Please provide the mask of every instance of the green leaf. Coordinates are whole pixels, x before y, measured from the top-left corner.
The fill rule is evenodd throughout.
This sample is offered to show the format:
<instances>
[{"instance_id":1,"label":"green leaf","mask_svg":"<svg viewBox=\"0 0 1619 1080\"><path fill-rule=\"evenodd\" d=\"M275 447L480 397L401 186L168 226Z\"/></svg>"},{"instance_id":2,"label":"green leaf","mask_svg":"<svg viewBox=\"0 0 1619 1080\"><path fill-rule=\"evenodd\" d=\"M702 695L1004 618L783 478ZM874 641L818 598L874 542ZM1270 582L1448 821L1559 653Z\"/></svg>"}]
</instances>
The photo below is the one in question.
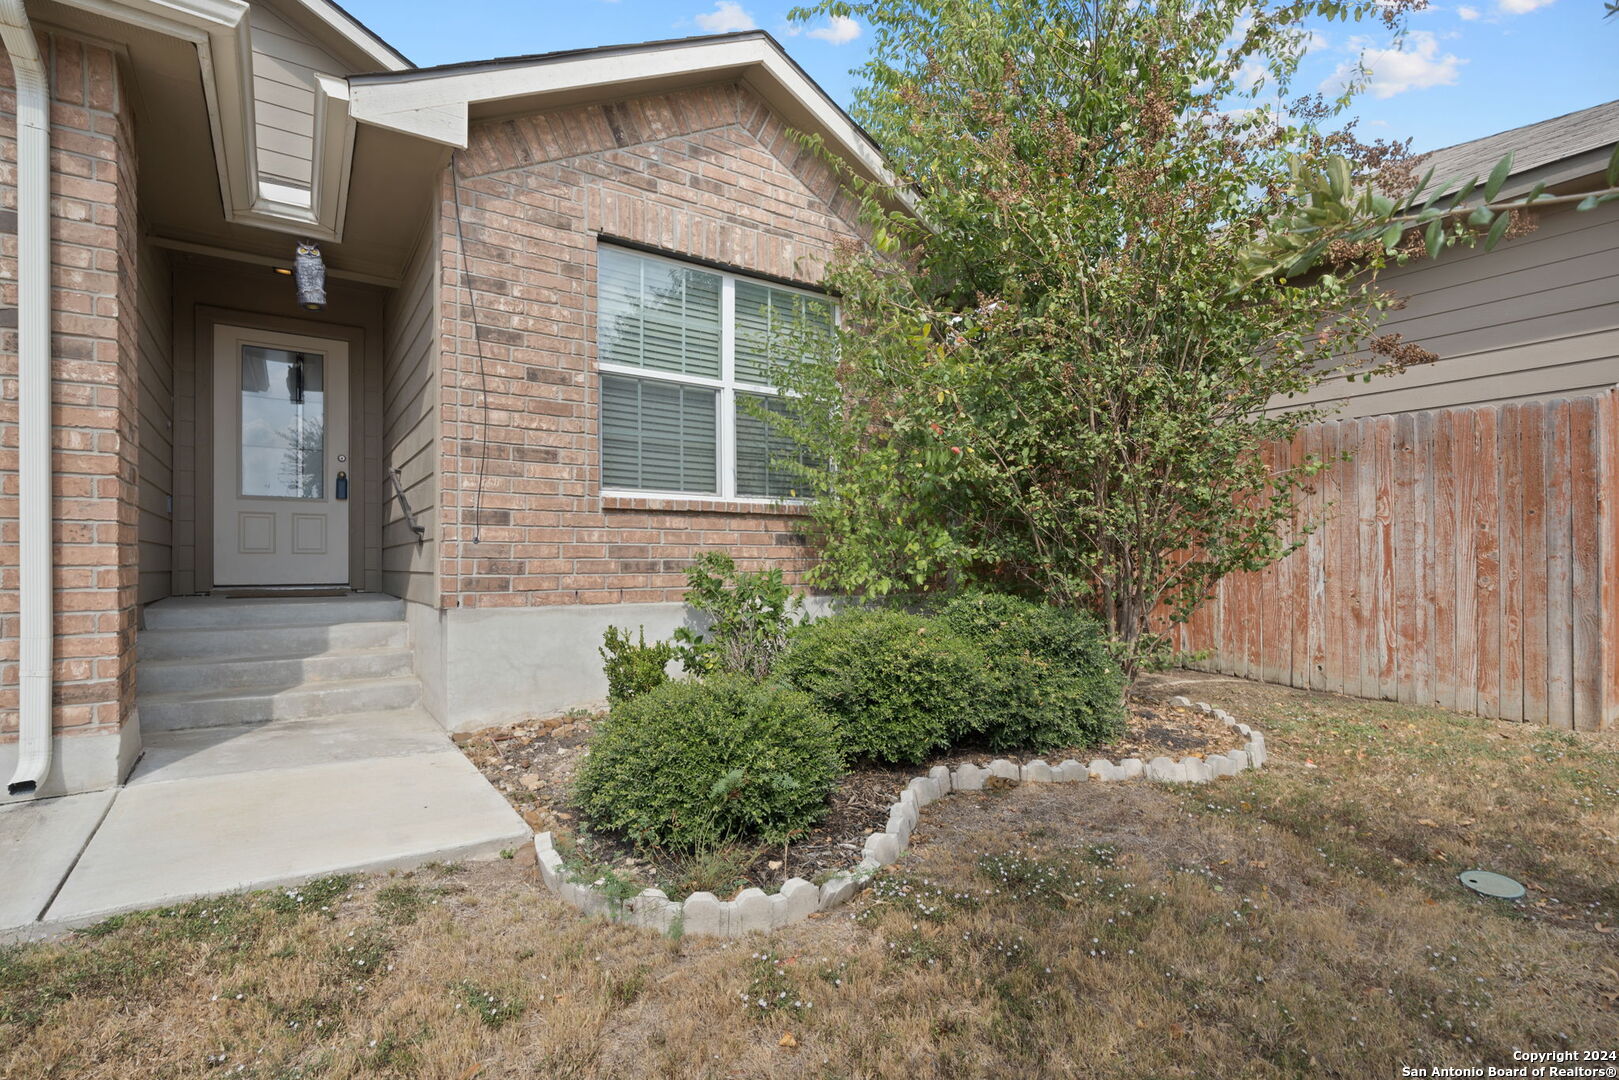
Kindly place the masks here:
<instances>
[{"instance_id":1,"label":"green leaf","mask_svg":"<svg viewBox=\"0 0 1619 1080\"><path fill-rule=\"evenodd\" d=\"M1508 152L1494 167L1486 184L1484 194L1486 201L1493 201L1510 174L1513 154Z\"/></svg>"},{"instance_id":2,"label":"green leaf","mask_svg":"<svg viewBox=\"0 0 1619 1080\"><path fill-rule=\"evenodd\" d=\"M1576 205L1576 210L1581 211L1587 211L1596 208L1600 203L1599 195L1593 194L1587 196Z\"/></svg>"},{"instance_id":3,"label":"green leaf","mask_svg":"<svg viewBox=\"0 0 1619 1080\"><path fill-rule=\"evenodd\" d=\"M1496 246L1503 236L1511 221L1511 215L1506 212L1497 217L1489 232L1485 242L1485 250L1490 251Z\"/></svg>"},{"instance_id":4,"label":"green leaf","mask_svg":"<svg viewBox=\"0 0 1619 1080\"><path fill-rule=\"evenodd\" d=\"M1332 155L1328 161L1328 177L1332 196L1339 201L1348 197L1351 185L1351 179L1349 166L1346 160L1338 155Z\"/></svg>"},{"instance_id":5,"label":"green leaf","mask_svg":"<svg viewBox=\"0 0 1619 1080\"><path fill-rule=\"evenodd\" d=\"M1607 182L1610 187L1619 186L1619 146L1616 146L1614 151L1610 158L1606 173L1606 178Z\"/></svg>"},{"instance_id":6,"label":"green leaf","mask_svg":"<svg viewBox=\"0 0 1619 1080\"><path fill-rule=\"evenodd\" d=\"M1411 194L1410 201L1414 204L1415 198L1423 192L1431 181L1434 174L1434 168L1430 167L1424 174Z\"/></svg>"},{"instance_id":7,"label":"green leaf","mask_svg":"<svg viewBox=\"0 0 1619 1080\"><path fill-rule=\"evenodd\" d=\"M1546 187L1546 182L1538 182L1531 190L1524 199L1526 205L1533 202L1544 194Z\"/></svg>"},{"instance_id":8,"label":"green leaf","mask_svg":"<svg viewBox=\"0 0 1619 1080\"><path fill-rule=\"evenodd\" d=\"M1425 245L1427 253L1430 258L1437 258L1443 246L1444 240L1443 219L1435 219L1429 224L1425 234Z\"/></svg>"},{"instance_id":9,"label":"green leaf","mask_svg":"<svg viewBox=\"0 0 1619 1080\"><path fill-rule=\"evenodd\" d=\"M1468 218L1468 224L1478 227L1482 227L1491 224L1495 214L1488 205L1479 205Z\"/></svg>"},{"instance_id":10,"label":"green leaf","mask_svg":"<svg viewBox=\"0 0 1619 1080\"><path fill-rule=\"evenodd\" d=\"M1456 183L1456 179L1454 178L1436 188L1434 192L1424 204L1422 210L1427 211L1435 206L1434 205L1452 185Z\"/></svg>"},{"instance_id":11,"label":"green leaf","mask_svg":"<svg viewBox=\"0 0 1619 1080\"><path fill-rule=\"evenodd\" d=\"M1404 234L1404 226L1398 223L1388 226L1383 232L1381 238L1386 251L1393 252L1396 248Z\"/></svg>"}]
</instances>

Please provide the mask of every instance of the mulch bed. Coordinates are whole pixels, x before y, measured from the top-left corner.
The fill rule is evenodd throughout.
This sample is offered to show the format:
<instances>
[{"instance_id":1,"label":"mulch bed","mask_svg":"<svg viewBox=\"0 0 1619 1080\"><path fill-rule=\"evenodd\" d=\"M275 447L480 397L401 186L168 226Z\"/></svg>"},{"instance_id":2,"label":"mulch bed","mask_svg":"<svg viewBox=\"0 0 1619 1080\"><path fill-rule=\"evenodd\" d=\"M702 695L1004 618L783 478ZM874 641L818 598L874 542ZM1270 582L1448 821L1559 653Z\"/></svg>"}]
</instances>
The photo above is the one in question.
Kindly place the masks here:
<instances>
[{"instance_id":1,"label":"mulch bed","mask_svg":"<svg viewBox=\"0 0 1619 1080\"><path fill-rule=\"evenodd\" d=\"M834 792L826 816L806 835L786 846L740 845L727 853L727 883L738 889L755 885L771 892L792 876L810 879L858 864L867 834L885 827L889 807L909 780L936 765L985 764L999 756L1019 763L1041 757L1053 765L1071 757L1077 760L1201 756L1242 748L1242 738L1216 718L1158 700L1131 700L1126 731L1104 746L1072 749L1044 755L998 753L971 746L940 755L919 766L887 767L863 763L853 768ZM638 850L613 837L586 832L571 802L570 788L598 714L577 714L454 735L455 742L536 831L550 831L579 845L583 855L631 880L659 885L677 899L694 888L718 887L689 879L690 861Z\"/></svg>"}]
</instances>

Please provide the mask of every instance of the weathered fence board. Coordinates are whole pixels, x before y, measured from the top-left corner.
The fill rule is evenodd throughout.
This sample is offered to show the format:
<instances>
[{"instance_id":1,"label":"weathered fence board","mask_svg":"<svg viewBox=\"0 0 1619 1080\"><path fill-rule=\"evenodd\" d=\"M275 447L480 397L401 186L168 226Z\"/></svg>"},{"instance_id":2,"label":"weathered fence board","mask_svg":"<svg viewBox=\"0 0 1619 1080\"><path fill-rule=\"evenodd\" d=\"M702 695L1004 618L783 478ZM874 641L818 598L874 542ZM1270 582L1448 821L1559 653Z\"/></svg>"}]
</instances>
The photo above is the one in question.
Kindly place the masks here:
<instances>
[{"instance_id":1,"label":"weathered fence board","mask_svg":"<svg viewBox=\"0 0 1619 1080\"><path fill-rule=\"evenodd\" d=\"M1331 421L1307 427L1291 445L1267 448L1264 460L1277 470L1313 457L1330 462L1301 501L1304 519L1320 523L1291 556L1261 573L1230 575L1174 637L1186 651L1208 653L1201 666L1226 673L1356 696L1415 702L1586 731L1619 726L1619 390L1592 397Z\"/></svg>"}]
</instances>

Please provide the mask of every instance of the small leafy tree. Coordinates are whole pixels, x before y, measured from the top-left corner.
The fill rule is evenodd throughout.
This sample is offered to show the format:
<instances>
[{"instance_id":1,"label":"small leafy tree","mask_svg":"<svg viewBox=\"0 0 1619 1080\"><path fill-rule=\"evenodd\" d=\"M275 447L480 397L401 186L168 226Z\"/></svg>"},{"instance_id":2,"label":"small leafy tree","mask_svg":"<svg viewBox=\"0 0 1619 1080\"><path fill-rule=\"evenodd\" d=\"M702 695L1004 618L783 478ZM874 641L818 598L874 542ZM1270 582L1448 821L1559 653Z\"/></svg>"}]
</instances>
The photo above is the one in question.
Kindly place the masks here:
<instances>
[{"instance_id":1,"label":"small leafy tree","mask_svg":"<svg viewBox=\"0 0 1619 1080\"><path fill-rule=\"evenodd\" d=\"M1274 411L1328 381L1398 372L1433 355L1377 328L1398 299L1378 287L1379 271L1414 254L1380 238L1406 207L1397 194L1413 186L1402 146L1361 143L1338 118L1358 89L1286 100L1314 20L1380 19L1398 42L1408 4L1397 0L868 0L824 0L794 17L859 16L875 33L853 112L887 152L899 179L889 187L861 184L876 243L842 248L828 275L844 314L837 343L783 376L796 407L779 421L806 450L801 466L821 555L817 579L840 590L878 595L978 582L1099 613L1129 674L1162 654L1164 642L1149 632L1149 615L1164 606L1183 619L1228 572L1259 569L1289 552L1311 523L1298 520L1296 498L1327 463L1270 461L1260 450L1327 414L1316 406Z\"/></svg>"},{"instance_id":2,"label":"small leafy tree","mask_svg":"<svg viewBox=\"0 0 1619 1080\"><path fill-rule=\"evenodd\" d=\"M791 592L779 568L752 572L738 571L732 557L722 552L704 552L687 571L688 587L684 602L706 615L709 624L702 633L685 627L675 629L675 649L686 672L700 676L722 673L744 675L757 679L767 676L776 657L786 648L788 632L802 611L802 600Z\"/></svg>"},{"instance_id":3,"label":"small leafy tree","mask_svg":"<svg viewBox=\"0 0 1619 1080\"><path fill-rule=\"evenodd\" d=\"M675 647L667 642L645 643L644 626L639 629L637 638L632 640L627 631L610 625L605 632L603 645L598 650L604 662L604 671L608 684L609 705L617 706L668 682L666 666L675 656Z\"/></svg>"}]
</instances>

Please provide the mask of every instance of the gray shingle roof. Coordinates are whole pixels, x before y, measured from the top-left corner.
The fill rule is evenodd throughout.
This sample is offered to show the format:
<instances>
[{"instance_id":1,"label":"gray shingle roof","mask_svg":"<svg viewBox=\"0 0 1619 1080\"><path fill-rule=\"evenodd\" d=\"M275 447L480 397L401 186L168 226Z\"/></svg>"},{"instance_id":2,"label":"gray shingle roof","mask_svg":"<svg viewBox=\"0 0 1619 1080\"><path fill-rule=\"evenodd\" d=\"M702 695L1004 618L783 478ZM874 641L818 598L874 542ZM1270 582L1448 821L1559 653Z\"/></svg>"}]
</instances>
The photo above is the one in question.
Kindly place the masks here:
<instances>
[{"instance_id":1,"label":"gray shingle roof","mask_svg":"<svg viewBox=\"0 0 1619 1080\"><path fill-rule=\"evenodd\" d=\"M1512 176L1619 142L1619 101L1614 101L1424 154L1416 159L1418 175L1433 166L1435 184L1452 179L1486 175L1505 154L1513 152Z\"/></svg>"}]
</instances>

